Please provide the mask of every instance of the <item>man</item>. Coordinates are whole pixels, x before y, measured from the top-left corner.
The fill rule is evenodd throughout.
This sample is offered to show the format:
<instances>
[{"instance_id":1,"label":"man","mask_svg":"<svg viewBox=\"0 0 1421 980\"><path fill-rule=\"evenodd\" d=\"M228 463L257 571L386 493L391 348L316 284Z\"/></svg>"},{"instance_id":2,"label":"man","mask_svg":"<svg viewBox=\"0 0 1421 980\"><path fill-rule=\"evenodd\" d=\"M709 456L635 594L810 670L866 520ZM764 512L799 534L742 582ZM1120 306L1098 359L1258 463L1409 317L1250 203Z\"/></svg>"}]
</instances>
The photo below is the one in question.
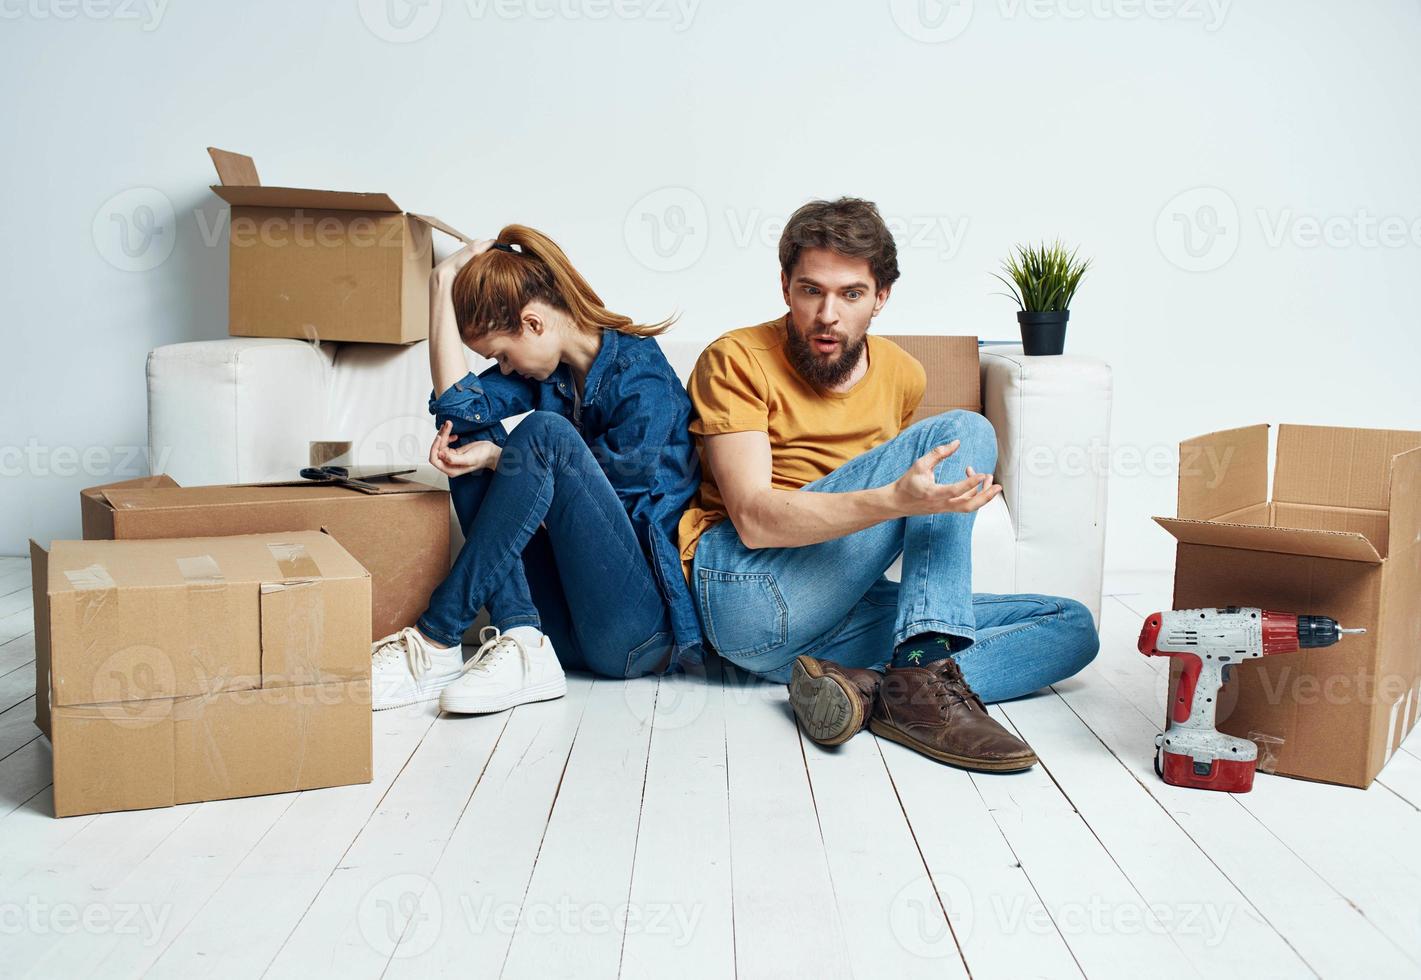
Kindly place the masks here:
<instances>
[{"instance_id":1,"label":"man","mask_svg":"<svg viewBox=\"0 0 1421 980\"><path fill-rule=\"evenodd\" d=\"M1015 771L1035 764L1033 751L988 715L983 703L1020 696L1076 673L1096 655L1099 640L1088 610L1074 600L1038 595L974 595L971 591L971 535L975 512L1000 493L991 476L996 460L995 432L983 415L956 410L908 425L925 391L925 371L904 350L868 332L899 275L894 241L873 203L847 198L809 203L792 215L778 245L786 316L721 336L701 355L688 387L697 414L690 427L698 440L704 471L700 491L678 527L682 557L710 644L721 656L765 678L789 683L791 704L803 730L821 744L840 744L866 726L942 762L980 771ZM883 574L902 555L901 585Z\"/></svg>"}]
</instances>

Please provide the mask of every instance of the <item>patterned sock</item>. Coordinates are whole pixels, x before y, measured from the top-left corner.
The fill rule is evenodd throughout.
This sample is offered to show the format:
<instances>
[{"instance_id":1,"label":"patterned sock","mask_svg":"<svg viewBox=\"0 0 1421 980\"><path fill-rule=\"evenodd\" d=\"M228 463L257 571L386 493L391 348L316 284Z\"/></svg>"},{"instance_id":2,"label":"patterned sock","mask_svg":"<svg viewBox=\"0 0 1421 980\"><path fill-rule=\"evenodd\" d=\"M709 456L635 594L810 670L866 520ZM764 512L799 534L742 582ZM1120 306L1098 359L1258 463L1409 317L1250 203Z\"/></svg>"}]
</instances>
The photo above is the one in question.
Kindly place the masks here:
<instances>
[{"instance_id":1,"label":"patterned sock","mask_svg":"<svg viewBox=\"0 0 1421 980\"><path fill-rule=\"evenodd\" d=\"M895 649L892 660L892 667L917 667L949 656L952 651L951 643L954 638L946 634L931 632L927 632L907 638Z\"/></svg>"}]
</instances>

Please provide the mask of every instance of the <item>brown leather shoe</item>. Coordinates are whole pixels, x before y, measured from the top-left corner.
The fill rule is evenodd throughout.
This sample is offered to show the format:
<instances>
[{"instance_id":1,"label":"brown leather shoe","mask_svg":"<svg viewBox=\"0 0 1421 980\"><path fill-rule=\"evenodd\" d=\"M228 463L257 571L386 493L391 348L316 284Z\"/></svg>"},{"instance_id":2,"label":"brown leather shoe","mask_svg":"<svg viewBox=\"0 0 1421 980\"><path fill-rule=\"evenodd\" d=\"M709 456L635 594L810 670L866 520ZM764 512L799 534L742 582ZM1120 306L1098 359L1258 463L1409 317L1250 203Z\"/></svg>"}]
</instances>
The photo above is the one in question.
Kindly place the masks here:
<instances>
[{"instance_id":1,"label":"brown leather shoe","mask_svg":"<svg viewBox=\"0 0 1421 980\"><path fill-rule=\"evenodd\" d=\"M949 657L920 667L890 668L884 676L869 726L875 734L898 742L936 760L968 770L991 772L1008 772L1028 769L1039 760L1030 747L993 719L964 679L956 662Z\"/></svg>"},{"instance_id":2,"label":"brown leather shoe","mask_svg":"<svg viewBox=\"0 0 1421 980\"><path fill-rule=\"evenodd\" d=\"M789 685L789 699L801 727L814 741L826 745L840 745L865 727L873 710L876 692L883 675L873 670L842 667L834 662L799 655L795 660Z\"/></svg>"}]
</instances>

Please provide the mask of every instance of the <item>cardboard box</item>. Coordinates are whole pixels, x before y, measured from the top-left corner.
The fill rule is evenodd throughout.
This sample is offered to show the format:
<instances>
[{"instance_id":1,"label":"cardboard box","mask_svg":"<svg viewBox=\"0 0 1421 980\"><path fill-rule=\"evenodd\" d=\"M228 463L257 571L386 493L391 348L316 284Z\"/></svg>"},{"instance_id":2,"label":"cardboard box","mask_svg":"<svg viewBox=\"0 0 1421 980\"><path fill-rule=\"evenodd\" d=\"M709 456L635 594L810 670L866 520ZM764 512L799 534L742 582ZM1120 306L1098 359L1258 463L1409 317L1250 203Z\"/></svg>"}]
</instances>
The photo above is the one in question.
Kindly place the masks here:
<instances>
[{"instance_id":1,"label":"cardboard box","mask_svg":"<svg viewBox=\"0 0 1421 980\"><path fill-rule=\"evenodd\" d=\"M1181 444L1177 518L1154 518L1178 540L1173 607L1202 608L1235 605L1332 616L1348 627L1366 627L1366 635L1348 636L1332 647L1273 656L1237 666L1219 704L1219 729L1259 744L1259 769L1280 774L1365 788L1390 758L1421 715L1421 432L1287 425L1279 426L1272 497L1268 493L1268 425L1258 425L1201 436ZM1172 664L1169 695L1172 700L1180 669Z\"/></svg>"},{"instance_id":2,"label":"cardboard box","mask_svg":"<svg viewBox=\"0 0 1421 980\"><path fill-rule=\"evenodd\" d=\"M972 336L903 335L886 335L883 339L890 340L905 350L923 366L927 375L927 386L921 403L911 422L958 409L981 413L982 409L980 390L980 365L978 337Z\"/></svg>"},{"instance_id":3,"label":"cardboard box","mask_svg":"<svg viewBox=\"0 0 1421 980\"><path fill-rule=\"evenodd\" d=\"M429 277L433 267L432 227L466 241L465 237L433 217L404 212L387 194L262 186L252 157L208 147L221 183L210 189L231 206L230 241L229 332L234 336L295 338L316 341L348 341L406 344L427 338Z\"/></svg>"},{"instance_id":4,"label":"cardboard box","mask_svg":"<svg viewBox=\"0 0 1421 980\"><path fill-rule=\"evenodd\" d=\"M370 577L363 567L329 534L304 531L278 534L128 541L57 541L48 552L31 540L36 638L36 722L52 741L55 816L122 810L364 782L371 779Z\"/></svg>"},{"instance_id":5,"label":"cardboard box","mask_svg":"<svg viewBox=\"0 0 1421 980\"><path fill-rule=\"evenodd\" d=\"M84 539L174 538L301 530L328 530L371 574L373 593L371 631L377 639L414 623L449 570L450 503L447 491L399 477L377 483L380 492L374 494L338 486L302 481L287 483L182 487L165 474L80 491Z\"/></svg>"}]
</instances>

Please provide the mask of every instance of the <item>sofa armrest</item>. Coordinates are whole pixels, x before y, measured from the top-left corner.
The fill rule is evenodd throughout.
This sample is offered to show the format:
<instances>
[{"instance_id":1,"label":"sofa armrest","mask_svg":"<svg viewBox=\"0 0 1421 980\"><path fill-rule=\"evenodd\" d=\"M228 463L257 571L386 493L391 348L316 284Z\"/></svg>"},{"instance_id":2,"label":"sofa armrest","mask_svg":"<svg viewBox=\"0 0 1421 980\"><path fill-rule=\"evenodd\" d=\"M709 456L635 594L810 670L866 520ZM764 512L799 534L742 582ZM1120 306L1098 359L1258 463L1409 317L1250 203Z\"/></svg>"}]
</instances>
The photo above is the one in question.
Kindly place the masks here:
<instances>
[{"instance_id":1,"label":"sofa armrest","mask_svg":"<svg viewBox=\"0 0 1421 980\"><path fill-rule=\"evenodd\" d=\"M323 438L332 354L326 348L294 339L230 338L161 346L149 352L147 363L150 465L154 473L166 472L184 486L295 478L298 469L309 464L311 441Z\"/></svg>"},{"instance_id":2,"label":"sofa armrest","mask_svg":"<svg viewBox=\"0 0 1421 980\"><path fill-rule=\"evenodd\" d=\"M981 382L984 412L997 432L999 454L996 480L1001 484L1014 527L1016 591L1061 595L1081 601L1099 621L1105 537L1112 375L1109 365L1096 358L1077 355L1025 356L1019 346L984 347L981 352Z\"/></svg>"}]
</instances>

